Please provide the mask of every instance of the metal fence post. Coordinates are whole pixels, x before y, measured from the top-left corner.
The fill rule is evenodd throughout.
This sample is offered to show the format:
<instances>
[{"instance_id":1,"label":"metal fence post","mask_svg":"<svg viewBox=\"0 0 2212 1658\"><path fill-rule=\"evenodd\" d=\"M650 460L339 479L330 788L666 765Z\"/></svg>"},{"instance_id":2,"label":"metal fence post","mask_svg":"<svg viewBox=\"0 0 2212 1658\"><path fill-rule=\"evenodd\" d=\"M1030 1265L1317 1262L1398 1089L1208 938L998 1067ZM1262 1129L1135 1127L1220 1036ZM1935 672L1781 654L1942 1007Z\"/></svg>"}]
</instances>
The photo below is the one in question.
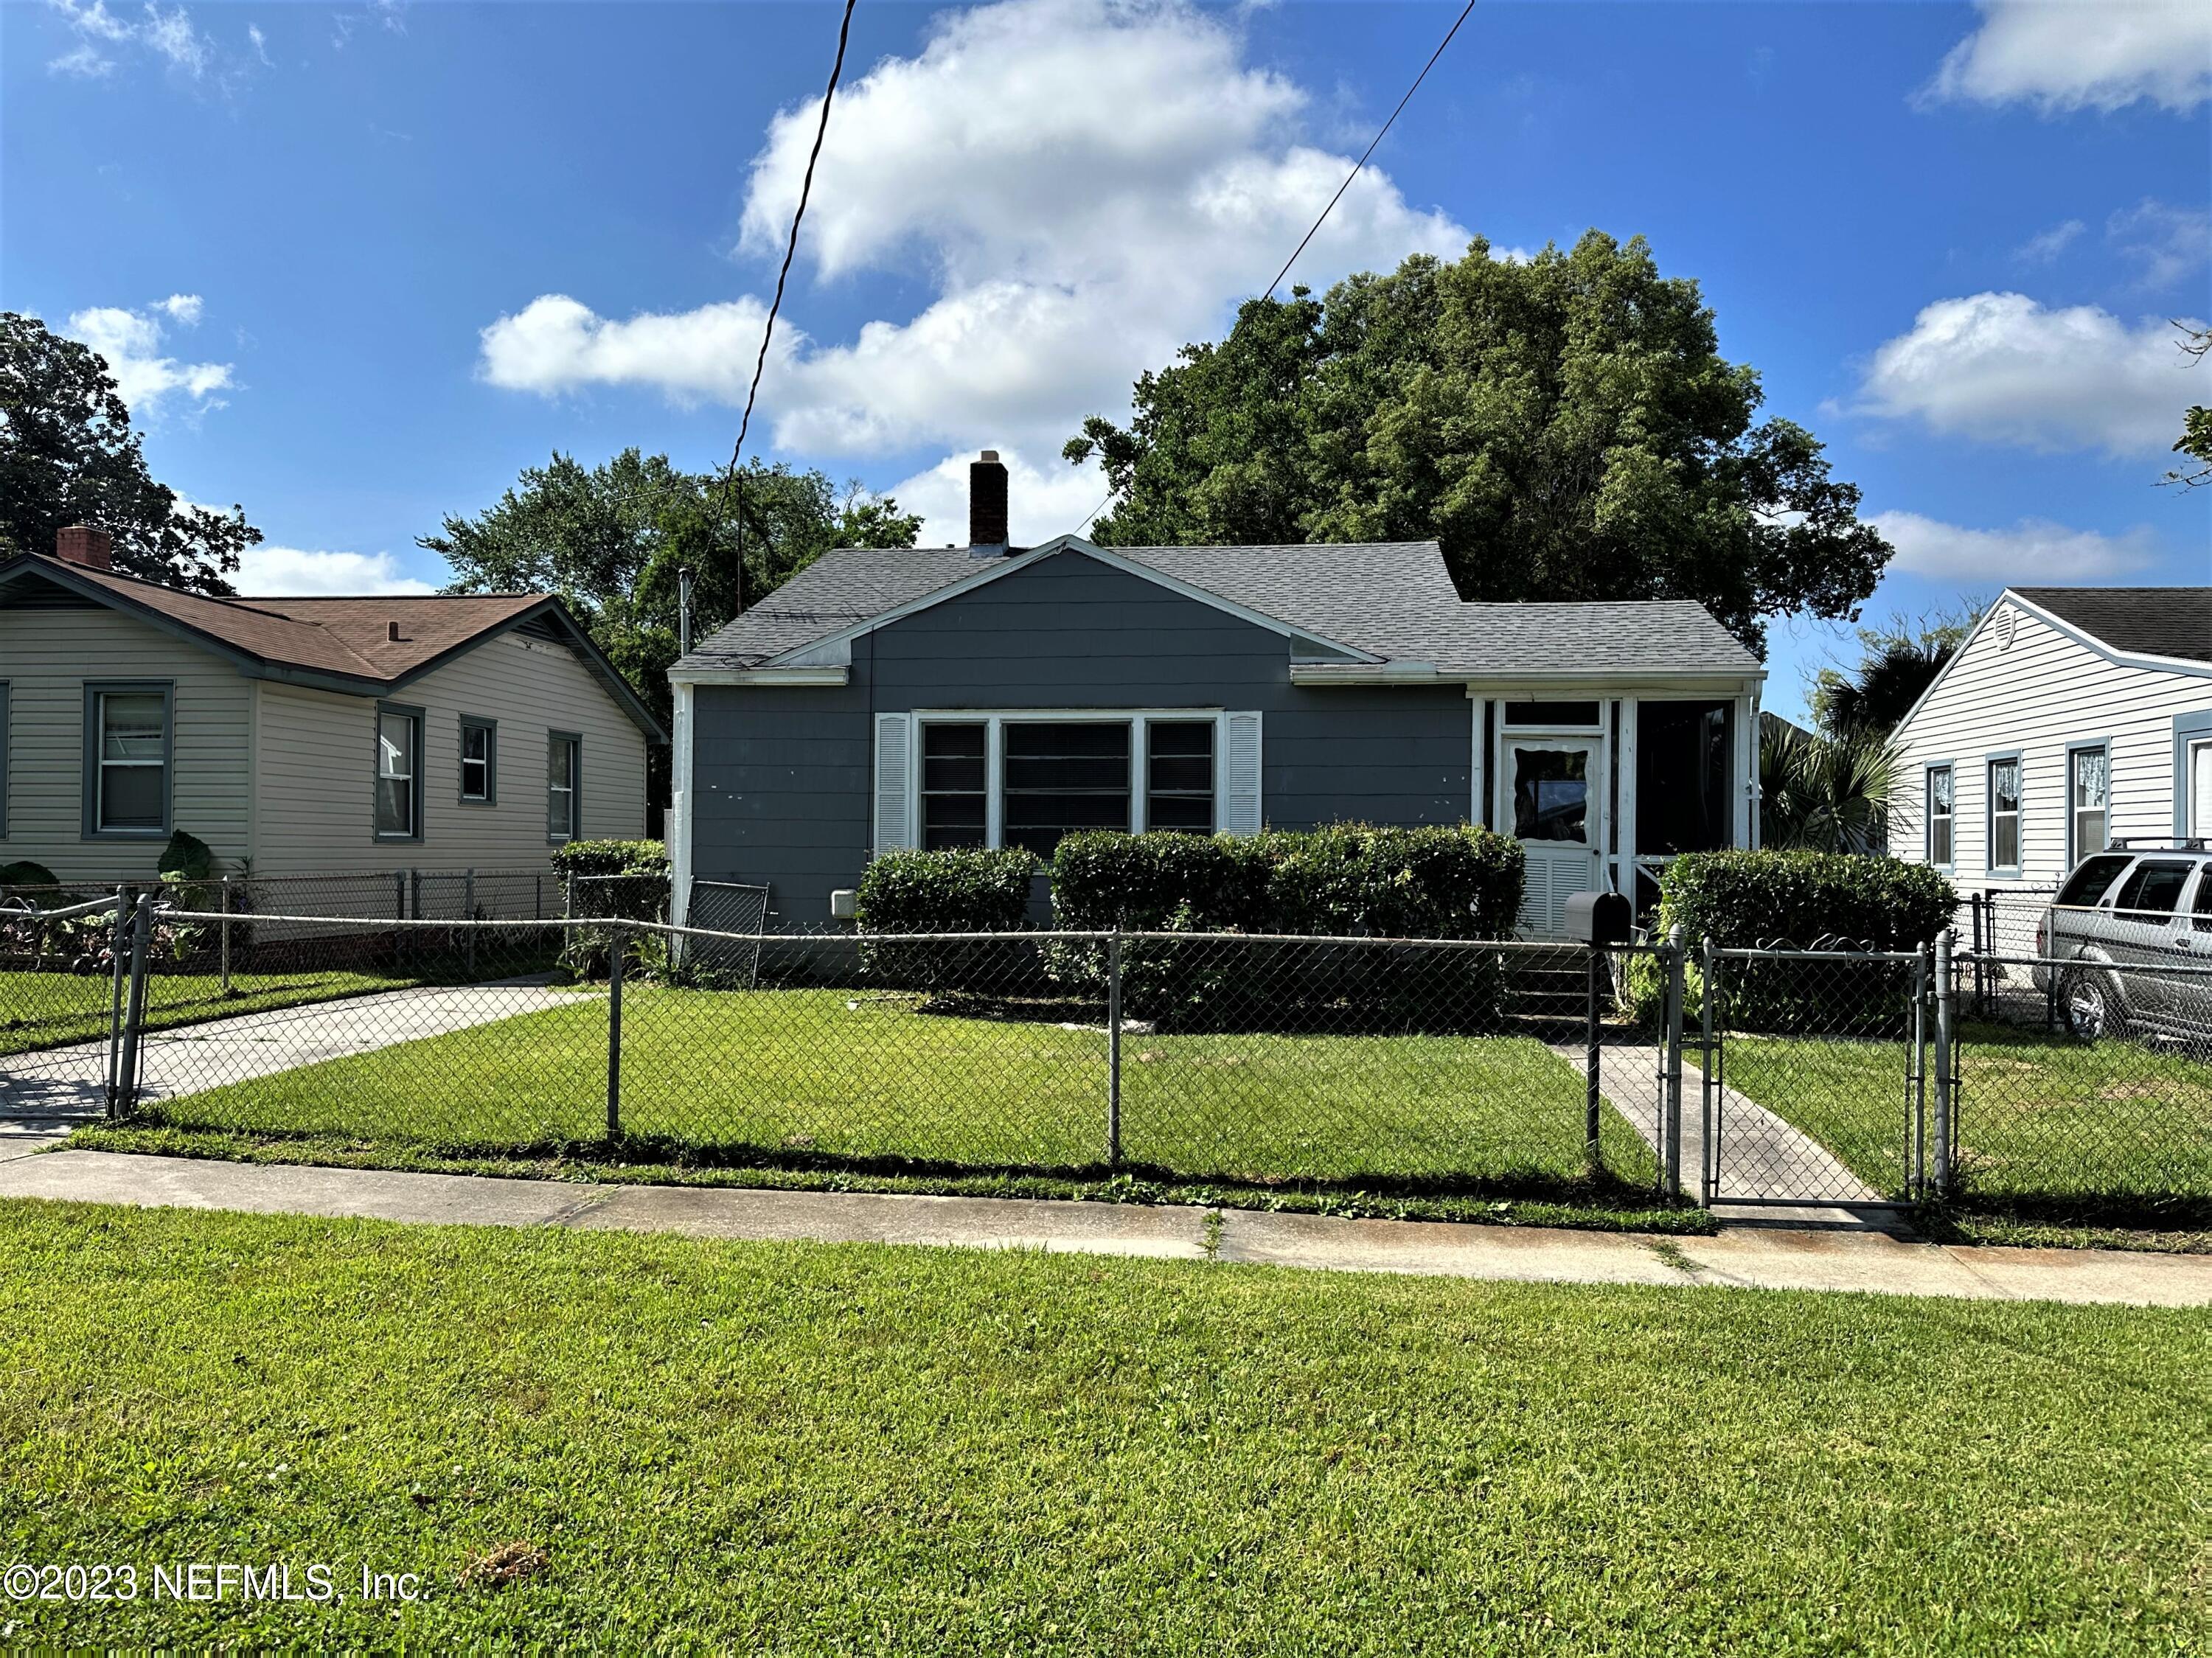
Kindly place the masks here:
<instances>
[{"instance_id":1,"label":"metal fence post","mask_svg":"<svg viewBox=\"0 0 2212 1658\"><path fill-rule=\"evenodd\" d=\"M1600 1027L1601 955L1597 944L1586 945L1585 1072L1585 1165L1593 1175L1600 1172L1602 1165L1601 1143L1601 1062Z\"/></svg>"},{"instance_id":2,"label":"metal fence post","mask_svg":"<svg viewBox=\"0 0 2212 1658\"><path fill-rule=\"evenodd\" d=\"M1701 941L1701 1139L1700 1178L1701 1202L1709 1206L1717 1196L1719 1180L1717 1124L1722 1083L1721 1054L1716 1041L1716 1006L1720 993L1720 968L1715 943L1709 935Z\"/></svg>"},{"instance_id":3,"label":"metal fence post","mask_svg":"<svg viewBox=\"0 0 2212 1658\"><path fill-rule=\"evenodd\" d=\"M224 996L230 995L232 989L232 932L228 918L232 909L232 878L225 874L220 880L219 910L224 919L219 923L220 990Z\"/></svg>"},{"instance_id":4,"label":"metal fence post","mask_svg":"<svg viewBox=\"0 0 2212 1658\"><path fill-rule=\"evenodd\" d=\"M119 1067L131 923L131 888L118 885L109 944L111 962L111 1004L106 1084L106 1105L110 1116L115 1114L120 1079Z\"/></svg>"},{"instance_id":5,"label":"metal fence post","mask_svg":"<svg viewBox=\"0 0 2212 1658\"><path fill-rule=\"evenodd\" d=\"M1910 1196L1922 1196L1927 1180L1926 1151L1928 1005L1931 972L1929 946L1923 942L1914 961L1911 994L1912 1034L1906 1078L1905 1187Z\"/></svg>"},{"instance_id":6,"label":"metal fence post","mask_svg":"<svg viewBox=\"0 0 2212 1658\"><path fill-rule=\"evenodd\" d=\"M623 993L627 940L625 929L618 923L611 929L609 977L609 1043L606 1093L606 1136L611 1142L620 1139L622 1132L620 1110Z\"/></svg>"},{"instance_id":7,"label":"metal fence post","mask_svg":"<svg viewBox=\"0 0 2212 1658\"><path fill-rule=\"evenodd\" d=\"M1678 922L1669 931L1667 961L1668 980L1666 1035L1666 1078L1662 1108L1665 1122L1662 1157L1662 1180L1665 1193L1678 1199L1682 1195L1680 1167L1682 1135L1681 1100L1683 1035L1686 999L1685 928Z\"/></svg>"},{"instance_id":8,"label":"metal fence post","mask_svg":"<svg viewBox=\"0 0 2212 1658\"><path fill-rule=\"evenodd\" d=\"M111 1118L125 1118L134 1111L139 1090L141 1054L145 1013L148 960L149 952L152 909L151 896L142 894L136 900L131 929L129 981L120 1048L118 1084L110 1108Z\"/></svg>"},{"instance_id":9,"label":"metal fence post","mask_svg":"<svg viewBox=\"0 0 2212 1658\"><path fill-rule=\"evenodd\" d=\"M1110 1167L1121 1163L1122 939L1118 921L1109 944L1107 999L1108 1073L1107 1161Z\"/></svg>"},{"instance_id":10,"label":"metal fence post","mask_svg":"<svg viewBox=\"0 0 2212 1658\"><path fill-rule=\"evenodd\" d=\"M1951 935L1947 930L1935 940L1933 964L1936 1001L1935 1063L1936 1096L1932 1186L1938 1198L1948 1197L1951 1187L1951 1151L1954 1118L1957 1105L1953 1065L1955 988Z\"/></svg>"}]
</instances>

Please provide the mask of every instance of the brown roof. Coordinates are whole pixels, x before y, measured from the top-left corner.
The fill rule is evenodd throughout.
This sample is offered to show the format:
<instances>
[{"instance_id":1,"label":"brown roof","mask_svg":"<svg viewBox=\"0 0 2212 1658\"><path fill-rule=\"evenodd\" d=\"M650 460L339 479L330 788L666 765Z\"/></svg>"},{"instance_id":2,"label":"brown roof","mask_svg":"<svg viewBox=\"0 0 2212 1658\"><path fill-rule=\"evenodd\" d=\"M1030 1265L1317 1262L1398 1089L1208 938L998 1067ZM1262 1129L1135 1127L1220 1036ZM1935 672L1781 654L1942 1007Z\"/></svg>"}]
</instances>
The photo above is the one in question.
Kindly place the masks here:
<instances>
[{"instance_id":1,"label":"brown roof","mask_svg":"<svg viewBox=\"0 0 2212 1658\"><path fill-rule=\"evenodd\" d=\"M454 595L347 598L273 597L210 598L40 555L30 555L30 563L97 586L131 607L149 610L265 661L347 677L386 682L402 678L446 653L544 603L546 596L535 594ZM399 622L401 639L389 641L387 623Z\"/></svg>"},{"instance_id":2,"label":"brown roof","mask_svg":"<svg viewBox=\"0 0 2212 1658\"><path fill-rule=\"evenodd\" d=\"M653 740L664 740L656 721L553 597L544 594L432 595L374 598L207 597L33 553L0 564L0 572L33 568L66 584L82 584L112 598L122 610L148 612L235 652L276 667L354 682L364 691L392 689L447 655L533 612L546 611ZM390 623L399 623L398 641L388 638Z\"/></svg>"}]
</instances>

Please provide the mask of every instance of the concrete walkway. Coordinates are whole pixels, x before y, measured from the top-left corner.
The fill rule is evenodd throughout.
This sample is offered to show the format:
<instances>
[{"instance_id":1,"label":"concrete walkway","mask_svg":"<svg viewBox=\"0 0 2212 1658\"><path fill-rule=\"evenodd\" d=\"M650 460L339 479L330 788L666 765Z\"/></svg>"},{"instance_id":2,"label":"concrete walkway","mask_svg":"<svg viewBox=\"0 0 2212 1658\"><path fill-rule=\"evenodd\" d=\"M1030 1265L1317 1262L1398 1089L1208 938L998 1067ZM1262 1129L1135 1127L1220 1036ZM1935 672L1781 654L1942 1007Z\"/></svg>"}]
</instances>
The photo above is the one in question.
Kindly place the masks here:
<instances>
[{"instance_id":1,"label":"concrete walkway","mask_svg":"<svg viewBox=\"0 0 2212 1658\"><path fill-rule=\"evenodd\" d=\"M534 983L501 983L452 987L423 987L239 1015L147 1035L141 1056L142 1096L149 1099L166 1098L542 1011L582 994ZM104 1114L108 1044L104 1040L0 1057L0 1119L20 1123L94 1118Z\"/></svg>"},{"instance_id":2,"label":"concrete walkway","mask_svg":"<svg viewBox=\"0 0 2212 1658\"><path fill-rule=\"evenodd\" d=\"M1856 1291L1978 1299L2027 1299L2172 1306L2212 1306L2212 1257L2091 1251L1948 1248L1874 1234L1733 1229L1717 1237L1659 1238L1575 1230L1342 1219L1287 1214L1047 1201L617 1186L241 1163L72 1151L0 1161L0 1196L422 1222L674 1233L700 1238L1028 1248L1054 1251L1524 1281Z\"/></svg>"},{"instance_id":3,"label":"concrete walkway","mask_svg":"<svg viewBox=\"0 0 2212 1658\"><path fill-rule=\"evenodd\" d=\"M1882 1198L1820 1143L1769 1109L1723 1084L1719 1099L1723 1141L1714 1208L1726 1218L1747 1219L1761 1212L1776 1222L1795 1225L1889 1230L1896 1224L1887 1216L1832 1206L1880 1203ZM1607 1046L1601 1055L1601 1082L1604 1098L1662 1159L1658 1052L1649 1046ZM1707 1159L1700 1073L1695 1054L1684 1055L1681 1166L1684 1190L1695 1194ZM1580 1043L1554 1042L1552 1050L1583 1073L1587 1049ZM1787 1206L1764 1210L1745 1200L1803 1199Z\"/></svg>"}]
</instances>

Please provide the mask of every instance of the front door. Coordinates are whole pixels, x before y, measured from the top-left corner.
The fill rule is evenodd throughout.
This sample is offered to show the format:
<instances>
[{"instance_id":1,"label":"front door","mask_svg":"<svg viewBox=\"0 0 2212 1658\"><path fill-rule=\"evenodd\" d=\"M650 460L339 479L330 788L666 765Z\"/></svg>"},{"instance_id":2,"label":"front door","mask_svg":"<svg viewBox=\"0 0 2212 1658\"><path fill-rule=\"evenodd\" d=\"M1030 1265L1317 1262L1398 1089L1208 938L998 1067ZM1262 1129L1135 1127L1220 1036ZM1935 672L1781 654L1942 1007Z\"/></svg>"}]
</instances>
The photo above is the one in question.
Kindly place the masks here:
<instances>
[{"instance_id":1,"label":"front door","mask_svg":"<svg viewBox=\"0 0 2212 1658\"><path fill-rule=\"evenodd\" d=\"M1605 777L1602 740L1597 738L1507 738L1503 746L1501 817L1525 849L1527 880L1519 928L1524 935L1544 938L1559 936L1568 896L1603 887Z\"/></svg>"}]
</instances>

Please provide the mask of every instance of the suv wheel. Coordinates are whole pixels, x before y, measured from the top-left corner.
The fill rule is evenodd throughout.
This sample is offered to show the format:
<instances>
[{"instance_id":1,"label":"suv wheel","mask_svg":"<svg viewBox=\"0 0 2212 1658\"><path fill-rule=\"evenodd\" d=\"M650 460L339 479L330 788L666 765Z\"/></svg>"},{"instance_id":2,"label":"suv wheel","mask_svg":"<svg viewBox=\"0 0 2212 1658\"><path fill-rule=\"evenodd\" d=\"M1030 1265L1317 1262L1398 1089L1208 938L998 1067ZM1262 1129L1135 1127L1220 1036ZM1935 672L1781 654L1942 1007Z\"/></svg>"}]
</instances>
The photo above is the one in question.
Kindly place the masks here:
<instances>
[{"instance_id":1,"label":"suv wheel","mask_svg":"<svg viewBox=\"0 0 2212 1658\"><path fill-rule=\"evenodd\" d=\"M2124 1034L2124 1018L2117 996L2100 975L2077 973L2069 976L2063 986L2059 1002L2068 1031L2075 1036L2088 1041L2118 1037Z\"/></svg>"}]
</instances>

